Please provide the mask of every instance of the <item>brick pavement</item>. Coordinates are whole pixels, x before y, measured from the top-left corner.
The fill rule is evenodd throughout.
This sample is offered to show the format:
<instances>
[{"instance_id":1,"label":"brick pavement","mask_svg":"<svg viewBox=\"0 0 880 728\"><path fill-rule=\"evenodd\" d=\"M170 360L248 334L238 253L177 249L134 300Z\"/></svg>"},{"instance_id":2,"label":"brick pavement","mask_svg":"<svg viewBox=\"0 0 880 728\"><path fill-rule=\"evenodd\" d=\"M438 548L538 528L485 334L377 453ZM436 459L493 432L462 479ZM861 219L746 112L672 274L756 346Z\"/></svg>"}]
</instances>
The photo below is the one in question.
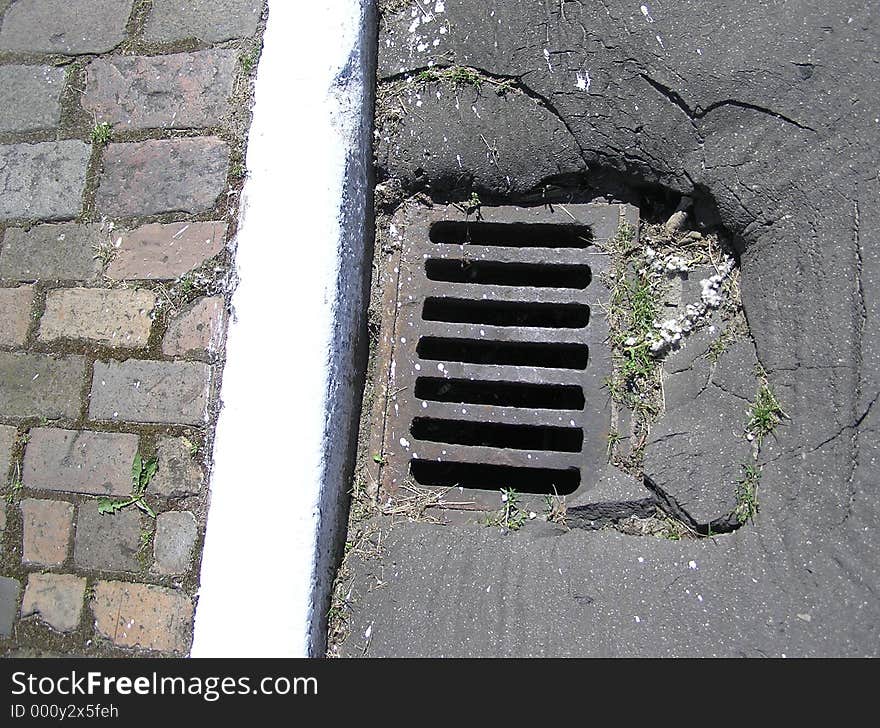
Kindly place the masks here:
<instances>
[{"instance_id":1,"label":"brick pavement","mask_svg":"<svg viewBox=\"0 0 880 728\"><path fill-rule=\"evenodd\" d=\"M231 280L229 242L235 232L254 76L263 26L264 0L20 0L0 4L0 492L0 654L140 655L186 654L190 646L207 501L207 486ZM142 464L138 486L132 477L135 462Z\"/></svg>"}]
</instances>

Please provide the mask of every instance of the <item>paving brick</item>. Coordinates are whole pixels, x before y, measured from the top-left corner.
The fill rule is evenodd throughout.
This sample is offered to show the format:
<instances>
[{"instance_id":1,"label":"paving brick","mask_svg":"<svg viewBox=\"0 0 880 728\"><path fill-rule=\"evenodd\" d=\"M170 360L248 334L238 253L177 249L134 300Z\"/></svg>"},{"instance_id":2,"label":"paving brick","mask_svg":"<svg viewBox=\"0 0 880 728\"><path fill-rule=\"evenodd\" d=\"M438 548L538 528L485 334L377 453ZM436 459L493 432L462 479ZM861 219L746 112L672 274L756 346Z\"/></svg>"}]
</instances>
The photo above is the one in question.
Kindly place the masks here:
<instances>
[{"instance_id":1,"label":"paving brick","mask_svg":"<svg viewBox=\"0 0 880 728\"><path fill-rule=\"evenodd\" d=\"M161 128L203 128L219 125L229 109L229 100L232 90L236 59L236 51L216 49L201 52L145 57L118 56L95 60L87 68L86 89L82 99L83 108L98 119L128 129Z\"/></svg>"},{"instance_id":2,"label":"paving brick","mask_svg":"<svg viewBox=\"0 0 880 728\"><path fill-rule=\"evenodd\" d=\"M5 14L0 32L0 51L73 54L109 52L124 39L125 27L130 15L133 0L17 0Z\"/></svg>"},{"instance_id":3,"label":"paving brick","mask_svg":"<svg viewBox=\"0 0 880 728\"><path fill-rule=\"evenodd\" d=\"M68 219L76 216L80 212L87 167L91 150L90 145L74 140L30 144L0 145L0 219Z\"/></svg>"},{"instance_id":4,"label":"paving brick","mask_svg":"<svg viewBox=\"0 0 880 728\"><path fill-rule=\"evenodd\" d=\"M60 565L66 560L73 526L74 506L68 502L37 499L23 499L21 503L23 530L22 563L56 566Z\"/></svg>"},{"instance_id":5,"label":"paving brick","mask_svg":"<svg viewBox=\"0 0 880 728\"><path fill-rule=\"evenodd\" d=\"M113 581L99 581L91 604L98 632L119 646L136 647L159 651L185 653L190 647L193 615L193 601L183 593L159 586Z\"/></svg>"},{"instance_id":6,"label":"paving brick","mask_svg":"<svg viewBox=\"0 0 880 728\"><path fill-rule=\"evenodd\" d=\"M197 528L196 519L191 512L170 511L159 514L156 520L156 530L154 538L154 554L157 570L163 574L180 574L185 572L189 569L197 536Z\"/></svg>"},{"instance_id":7,"label":"paving brick","mask_svg":"<svg viewBox=\"0 0 880 728\"><path fill-rule=\"evenodd\" d=\"M106 273L112 280L170 280L181 276L222 251L225 245L226 222L195 222L193 223L149 224L138 228L122 236L122 241Z\"/></svg>"},{"instance_id":8,"label":"paving brick","mask_svg":"<svg viewBox=\"0 0 880 728\"><path fill-rule=\"evenodd\" d=\"M162 347L163 353L169 356L184 356L217 352L222 334L223 318L225 302L223 298L218 296L200 298L171 321L164 338Z\"/></svg>"},{"instance_id":9,"label":"paving brick","mask_svg":"<svg viewBox=\"0 0 880 728\"><path fill-rule=\"evenodd\" d=\"M12 635L13 626L18 612L18 599L21 588L20 582L13 578L0 576L0 637L8 637Z\"/></svg>"},{"instance_id":10,"label":"paving brick","mask_svg":"<svg viewBox=\"0 0 880 728\"><path fill-rule=\"evenodd\" d=\"M140 545L141 524L140 511L132 506L111 514L100 514L97 510L97 503L92 501L80 505L77 521L74 550L74 562L78 568L112 571L138 571L140 567L138 556Z\"/></svg>"},{"instance_id":11,"label":"paving brick","mask_svg":"<svg viewBox=\"0 0 880 728\"><path fill-rule=\"evenodd\" d=\"M59 357L42 354L0 352L0 415L16 417L76 418L80 414L83 382L86 363L84 357L75 355Z\"/></svg>"},{"instance_id":12,"label":"paving brick","mask_svg":"<svg viewBox=\"0 0 880 728\"><path fill-rule=\"evenodd\" d=\"M23 484L28 488L94 495L109 495L126 496L132 491L131 468L138 449L138 435L123 433L106 433L50 428L31 428L29 441L26 446L23 464Z\"/></svg>"},{"instance_id":13,"label":"paving brick","mask_svg":"<svg viewBox=\"0 0 880 728\"><path fill-rule=\"evenodd\" d=\"M14 288L0 288L0 311L3 316L0 320L0 345L9 347L22 346L25 342L31 319L31 310L33 302L33 286L21 286Z\"/></svg>"},{"instance_id":14,"label":"paving brick","mask_svg":"<svg viewBox=\"0 0 880 728\"><path fill-rule=\"evenodd\" d=\"M5 531L7 526L6 505L5 500L0 500L0 532Z\"/></svg>"},{"instance_id":15,"label":"paving brick","mask_svg":"<svg viewBox=\"0 0 880 728\"><path fill-rule=\"evenodd\" d=\"M157 444L158 470L148 487L148 492L169 498L181 498L199 493L203 483L204 475L201 467L189 451L187 444L179 438L162 438Z\"/></svg>"},{"instance_id":16,"label":"paving brick","mask_svg":"<svg viewBox=\"0 0 880 728\"><path fill-rule=\"evenodd\" d=\"M89 416L98 420L114 420L144 423L185 424L204 424L211 373L211 367L197 362L168 362L129 360L125 362L95 362Z\"/></svg>"},{"instance_id":17,"label":"paving brick","mask_svg":"<svg viewBox=\"0 0 880 728\"><path fill-rule=\"evenodd\" d=\"M147 40L162 42L169 42L190 38L195 38L212 43L251 36L256 32L262 8L262 0L154 0L152 10L146 25L144 35Z\"/></svg>"},{"instance_id":18,"label":"paving brick","mask_svg":"<svg viewBox=\"0 0 880 728\"><path fill-rule=\"evenodd\" d=\"M213 208L220 194L224 191L230 150L226 143L215 137L143 141L135 143L110 144L104 154L104 170L96 196L96 204L99 211L112 217L129 217L174 212L200 213Z\"/></svg>"},{"instance_id":19,"label":"paving brick","mask_svg":"<svg viewBox=\"0 0 880 728\"><path fill-rule=\"evenodd\" d=\"M68 632L77 628L81 617L86 586L86 579L69 574L35 573L29 575L22 602L21 617L37 615L57 631Z\"/></svg>"},{"instance_id":20,"label":"paving brick","mask_svg":"<svg viewBox=\"0 0 880 728\"><path fill-rule=\"evenodd\" d=\"M47 296L45 312L42 317L38 337L40 341L51 341L59 339L84 339L122 348L137 348L147 345L152 323L151 314L156 302L156 295L150 291L139 289L98 289L70 288L50 291Z\"/></svg>"},{"instance_id":21,"label":"paving brick","mask_svg":"<svg viewBox=\"0 0 880 728\"><path fill-rule=\"evenodd\" d=\"M0 132L22 132L49 129L58 125L61 113L60 98L64 86L65 72L63 68L43 66L8 65L0 67Z\"/></svg>"},{"instance_id":22,"label":"paving brick","mask_svg":"<svg viewBox=\"0 0 880 728\"><path fill-rule=\"evenodd\" d=\"M95 246L107 240L99 225L87 224L63 223L36 226L28 230L21 228L10 228L6 230L0 255L0 278L23 281L48 280L80 280L87 281L95 279L100 272L100 263L95 253Z\"/></svg>"},{"instance_id":23,"label":"paving brick","mask_svg":"<svg viewBox=\"0 0 880 728\"><path fill-rule=\"evenodd\" d=\"M6 481L6 476L10 467L12 450L16 439L17 432L15 427L4 425L0 425L0 485L5 485Z\"/></svg>"}]
</instances>

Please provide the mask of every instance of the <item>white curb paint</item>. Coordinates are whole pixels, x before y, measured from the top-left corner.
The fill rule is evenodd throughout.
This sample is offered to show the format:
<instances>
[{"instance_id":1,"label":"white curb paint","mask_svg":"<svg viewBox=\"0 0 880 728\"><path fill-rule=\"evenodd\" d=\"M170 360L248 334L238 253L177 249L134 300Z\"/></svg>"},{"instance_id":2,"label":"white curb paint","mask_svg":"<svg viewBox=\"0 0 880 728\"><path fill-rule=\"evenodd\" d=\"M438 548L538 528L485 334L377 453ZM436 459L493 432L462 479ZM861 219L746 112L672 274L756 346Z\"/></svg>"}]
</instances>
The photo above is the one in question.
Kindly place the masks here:
<instances>
[{"instance_id":1,"label":"white curb paint","mask_svg":"<svg viewBox=\"0 0 880 728\"><path fill-rule=\"evenodd\" d=\"M340 504L347 488L361 387L355 369L363 320L366 233L371 226L369 176L375 26L373 0L334 0L324 3L270 0L247 154L248 177L243 194L235 264L241 282L233 295L221 396L223 404L216 431L210 501L192 653L195 657L299 657L322 654L324 613L331 583L333 547L341 525Z\"/></svg>"}]
</instances>

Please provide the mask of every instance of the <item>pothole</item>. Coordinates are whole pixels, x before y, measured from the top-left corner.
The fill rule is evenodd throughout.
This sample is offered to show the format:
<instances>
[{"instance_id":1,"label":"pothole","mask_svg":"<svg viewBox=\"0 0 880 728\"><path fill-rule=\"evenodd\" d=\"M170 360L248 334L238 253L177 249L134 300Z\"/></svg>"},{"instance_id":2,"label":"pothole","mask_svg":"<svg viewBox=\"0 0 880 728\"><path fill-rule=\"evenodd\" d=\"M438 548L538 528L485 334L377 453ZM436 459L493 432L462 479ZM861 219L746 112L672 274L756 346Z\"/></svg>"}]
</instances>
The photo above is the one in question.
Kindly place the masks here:
<instances>
[{"instance_id":1,"label":"pothole","mask_svg":"<svg viewBox=\"0 0 880 728\"><path fill-rule=\"evenodd\" d=\"M426 507L461 513L512 513L584 528L614 527L626 533L685 537L729 531L755 515L759 467L748 392L737 392L744 410L730 476L705 498L711 517L690 506L689 489L657 478L653 461L646 470L645 450L665 452L665 436L657 441L655 427L667 410L666 387L680 381L682 373L706 376L695 402L710 385L721 390L726 380L714 381L717 366L727 349L742 340L752 346L739 300L738 267L723 237L687 228L687 200L665 224L642 222L635 206L614 203L542 204L533 206L442 205L414 199L401 204L380 230L375 293L381 297L374 371L366 469L370 495L384 512L399 512L398 503L424 491ZM685 444L672 457L701 457ZM652 519L650 527L633 526L634 519ZM752 370L750 382L759 384L759 373Z\"/></svg>"}]
</instances>

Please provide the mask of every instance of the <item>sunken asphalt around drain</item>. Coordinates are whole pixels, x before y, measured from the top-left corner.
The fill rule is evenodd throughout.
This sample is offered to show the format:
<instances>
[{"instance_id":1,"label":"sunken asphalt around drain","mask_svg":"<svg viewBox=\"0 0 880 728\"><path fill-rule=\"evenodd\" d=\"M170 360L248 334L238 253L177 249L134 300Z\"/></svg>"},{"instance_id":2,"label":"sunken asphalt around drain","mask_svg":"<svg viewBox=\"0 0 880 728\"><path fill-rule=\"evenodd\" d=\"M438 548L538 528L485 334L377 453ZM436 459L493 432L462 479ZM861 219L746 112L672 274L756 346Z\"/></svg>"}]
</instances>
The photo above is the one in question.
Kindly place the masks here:
<instances>
[{"instance_id":1,"label":"sunken asphalt around drain","mask_svg":"<svg viewBox=\"0 0 880 728\"><path fill-rule=\"evenodd\" d=\"M876 289L878 184L872 158L880 100L861 63L877 32L864 5L846 2L818 10L806 2L787 2L784 11L707 2L680 7L613 3L480 3L452 0L434 3L381 3L375 145L378 186L372 377L385 390L367 390L348 550L331 605L330 655L353 656L816 656L877 654L879 616L876 400L880 387ZM407 370L426 361L412 356L410 336L387 324L398 276L426 275L423 261L387 262L428 238L424 216L454 202L449 219L478 221L478 208L613 201L642 207L642 230L653 208L670 213L683 195L693 199L685 230L724 232L732 247L748 334L714 360L706 355L719 335L706 325L664 360L665 407L646 438L641 478L583 468L587 489L572 505L652 497L704 534L737 505L735 493L745 463L760 472L756 514L722 535L674 539L556 523L540 510L518 530L499 525L500 491L486 491L497 509L486 525L460 505L473 495L454 487L438 500L436 483L400 482L406 462L444 455L438 440L457 441L459 459L482 454L450 425L405 429L422 405L413 392L397 392L407 416L394 414L394 377L416 377ZM759 389L758 370L786 414L756 453L745 428ZM405 295L397 321L473 334L473 324L449 321L405 311ZM433 384L433 394L421 400L449 415ZM395 374L381 370L393 350ZM431 358L433 378L446 377Z\"/></svg>"}]
</instances>

